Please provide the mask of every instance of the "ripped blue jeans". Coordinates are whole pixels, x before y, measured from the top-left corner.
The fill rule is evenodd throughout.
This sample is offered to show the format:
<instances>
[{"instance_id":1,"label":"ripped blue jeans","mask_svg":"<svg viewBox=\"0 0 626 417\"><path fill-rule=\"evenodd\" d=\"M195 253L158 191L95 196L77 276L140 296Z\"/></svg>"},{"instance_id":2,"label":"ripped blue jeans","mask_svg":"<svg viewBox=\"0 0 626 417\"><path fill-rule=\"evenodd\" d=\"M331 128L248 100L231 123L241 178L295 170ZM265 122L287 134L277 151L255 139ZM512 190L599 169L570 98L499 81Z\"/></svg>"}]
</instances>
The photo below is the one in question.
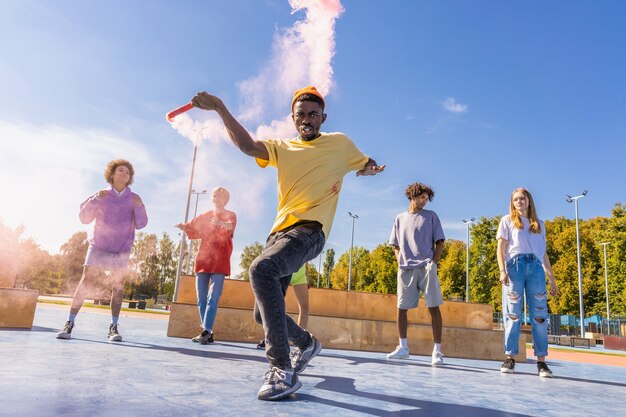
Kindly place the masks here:
<instances>
[{"instance_id":1,"label":"ripped blue jeans","mask_svg":"<svg viewBox=\"0 0 626 417\"><path fill-rule=\"evenodd\" d=\"M523 310L524 294L526 294L527 307L530 315L534 352L535 356L547 356L548 350L547 330L549 323L549 315L547 305L547 295L545 273L540 260L534 254L520 254L507 261L506 268L509 279L509 286L502 285L504 332L504 346L506 355L518 355L518 351L521 323L523 319Z\"/></svg>"}]
</instances>

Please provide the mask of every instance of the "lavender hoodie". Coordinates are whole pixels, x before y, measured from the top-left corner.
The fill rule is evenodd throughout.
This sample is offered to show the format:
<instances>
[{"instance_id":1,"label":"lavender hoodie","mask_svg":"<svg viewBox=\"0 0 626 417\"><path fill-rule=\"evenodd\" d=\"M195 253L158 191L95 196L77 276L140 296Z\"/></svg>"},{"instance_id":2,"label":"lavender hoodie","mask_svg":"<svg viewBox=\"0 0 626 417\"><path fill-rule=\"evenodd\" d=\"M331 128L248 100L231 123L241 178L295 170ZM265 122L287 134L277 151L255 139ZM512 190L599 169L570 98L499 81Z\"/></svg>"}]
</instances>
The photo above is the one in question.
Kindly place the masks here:
<instances>
[{"instance_id":1,"label":"lavender hoodie","mask_svg":"<svg viewBox=\"0 0 626 417\"><path fill-rule=\"evenodd\" d=\"M119 197L112 187L104 197L98 198L96 193L81 203L79 217L82 224L88 224L95 220L94 228L89 240L91 246L108 252L119 253L130 252L134 241L135 229L140 229L146 226L148 221L145 207L136 205L133 198L136 194L127 187Z\"/></svg>"}]
</instances>

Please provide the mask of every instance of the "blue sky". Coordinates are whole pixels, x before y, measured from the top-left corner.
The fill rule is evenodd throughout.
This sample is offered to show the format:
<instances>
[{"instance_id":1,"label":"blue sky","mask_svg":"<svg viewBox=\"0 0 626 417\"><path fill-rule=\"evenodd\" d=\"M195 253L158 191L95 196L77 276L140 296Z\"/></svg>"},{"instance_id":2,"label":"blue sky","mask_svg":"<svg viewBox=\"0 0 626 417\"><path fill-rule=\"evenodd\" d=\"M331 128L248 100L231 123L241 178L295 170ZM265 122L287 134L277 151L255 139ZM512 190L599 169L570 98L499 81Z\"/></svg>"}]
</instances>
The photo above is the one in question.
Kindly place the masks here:
<instances>
[{"instance_id":1,"label":"blue sky","mask_svg":"<svg viewBox=\"0 0 626 417\"><path fill-rule=\"evenodd\" d=\"M346 176L332 232L326 246L342 253L350 247L351 220L347 212L358 213L354 243L370 248L386 241L395 215L408 206L402 190L413 181L429 183L438 193L429 207L439 214L448 238L465 239L464 218L506 214L511 189L525 185L533 193L541 218L573 217L574 209L563 196L590 190L580 204L581 217L609 216L615 202L624 202L626 117L626 3L619 1L527 1L397 1L343 0L344 11L334 22L334 46L323 81L328 83L326 131L341 131L349 135L362 151L388 166L384 174L371 178ZM321 79L310 69L318 62L299 49L280 48L288 30L306 19L306 8L294 13L288 0L207 2L121 1L104 2L7 0L0 3L0 178L2 182L0 217L8 226L26 225L26 232L53 254L77 230L89 230L78 221L78 205L85 197L106 186L101 174L108 160L121 156L132 161L137 174L132 188L144 198L150 220L146 232L178 235L172 225L183 219L194 144L166 123L164 113L187 102L195 92L205 90L220 96L251 132L288 116L291 90ZM239 215L232 265L236 271L242 246L266 239L276 209L275 170L261 169L217 132L199 144L195 189L208 189L225 184L233 193L229 207ZM188 116L200 123L214 123L210 116L194 109ZM200 198L199 211L210 208L209 198Z\"/></svg>"}]
</instances>

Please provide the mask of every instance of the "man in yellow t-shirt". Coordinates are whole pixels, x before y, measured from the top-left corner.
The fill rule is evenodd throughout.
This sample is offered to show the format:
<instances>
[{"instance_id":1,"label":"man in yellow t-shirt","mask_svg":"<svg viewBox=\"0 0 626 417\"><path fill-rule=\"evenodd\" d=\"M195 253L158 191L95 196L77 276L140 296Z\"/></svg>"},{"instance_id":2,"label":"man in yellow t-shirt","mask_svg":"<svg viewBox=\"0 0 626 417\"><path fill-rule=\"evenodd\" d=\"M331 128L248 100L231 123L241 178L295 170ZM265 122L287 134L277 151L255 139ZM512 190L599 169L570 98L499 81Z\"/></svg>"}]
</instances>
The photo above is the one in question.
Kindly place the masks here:
<instances>
[{"instance_id":1,"label":"man in yellow t-shirt","mask_svg":"<svg viewBox=\"0 0 626 417\"><path fill-rule=\"evenodd\" d=\"M291 104L292 118L299 135L289 139L254 140L246 130L232 115L220 99L205 92L198 93L191 101L194 106L201 109L216 111L221 118L232 141L242 152L255 158L260 167L274 166L278 171L278 213L264 249L251 265L249 273L251 285L256 298L255 319L264 326L266 345L266 354L271 368L266 372L263 385L256 396L262 400L278 400L287 397L302 386L297 375L305 369L309 361L321 351L321 344L313 335L299 327L285 312L284 296L292 275L306 262L316 257L322 250L331 228L344 176L351 171L357 171L357 175L374 175L384 170L384 165L379 167L374 160L361 153L348 137L341 133L323 133L319 130L326 119L324 98L314 86L308 86L295 92ZM290 353L289 342L296 347Z\"/></svg>"}]
</instances>

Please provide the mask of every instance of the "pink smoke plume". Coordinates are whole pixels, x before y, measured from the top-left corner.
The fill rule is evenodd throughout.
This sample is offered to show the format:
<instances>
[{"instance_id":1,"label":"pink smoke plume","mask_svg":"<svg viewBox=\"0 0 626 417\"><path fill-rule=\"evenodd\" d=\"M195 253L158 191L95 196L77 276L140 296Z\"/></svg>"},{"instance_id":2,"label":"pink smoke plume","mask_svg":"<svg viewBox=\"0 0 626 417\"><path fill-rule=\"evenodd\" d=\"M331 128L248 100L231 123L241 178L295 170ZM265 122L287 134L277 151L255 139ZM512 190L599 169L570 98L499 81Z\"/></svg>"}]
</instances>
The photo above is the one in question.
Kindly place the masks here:
<instances>
[{"instance_id":1,"label":"pink smoke plume","mask_svg":"<svg viewBox=\"0 0 626 417\"><path fill-rule=\"evenodd\" d=\"M253 135L260 138L293 136L296 132L290 117L290 102L294 91L307 85L315 85L323 95L329 94L333 86L333 70L331 61L335 53L335 22L344 10L340 0L288 0L294 14L304 10L304 18L295 22L291 27L278 31L274 37L271 56L258 75L239 83L240 97L240 112L237 118L246 126L258 126ZM223 126L213 118L203 121L194 121L186 112L174 118L172 124L180 133L197 144L206 139L212 142L227 139ZM280 113L287 114L283 117L264 124L262 120Z\"/></svg>"},{"instance_id":2,"label":"pink smoke plume","mask_svg":"<svg viewBox=\"0 0 626 417\"><path fill-rule=\"evenodd\" d=\"M323 95L328 95L333 85L333 77L332 58L335 53L335 22L344 10L339 0L289 0L293 14L305 10L305 18L296 22L289 28L276 35L274 39L272 56L268 64L258 76L240 83L240 88L244 110L240 117L245 121L256 122L262 118L264 109L274 109L278 112L288 112L290 108L290 100L294 91L307 85L315 85ZM256 130L256 136L260 138L269 137L285 137L293 135L295 131L289 113L285 117L259 126Z\"/></svg>"}]
</instances>

